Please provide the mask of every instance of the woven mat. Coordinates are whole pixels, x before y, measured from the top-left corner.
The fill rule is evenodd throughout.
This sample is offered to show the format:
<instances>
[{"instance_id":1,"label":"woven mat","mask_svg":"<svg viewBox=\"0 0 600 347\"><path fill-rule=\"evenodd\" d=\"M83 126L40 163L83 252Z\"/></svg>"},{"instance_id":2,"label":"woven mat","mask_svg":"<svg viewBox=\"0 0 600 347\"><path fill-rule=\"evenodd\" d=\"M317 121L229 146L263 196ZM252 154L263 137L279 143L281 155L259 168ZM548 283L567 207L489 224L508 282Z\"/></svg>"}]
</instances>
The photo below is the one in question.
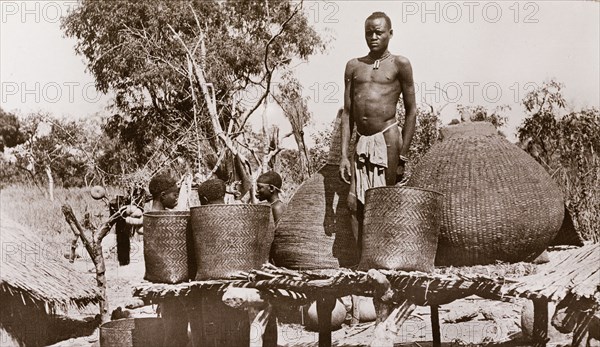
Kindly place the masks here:
<instances>
[{"instance_id":1,"label":"woven mat","mask_svg":"<svg viewBox=\"0 0 600 347\"><path fill-rule=\"evenodd\" d=\"M194 281L174 285L143 282L134 289L134 296L149 300L171 297L180 297L193 296L204 291L215 292L223 291L229 286L254 288L268 292L272 295L304 301L323 296L340 297L353 294L357 295L372 296L374 288L367 276L367 272L345 269L302 271L294 271L265 264L261 270L242 273L228 280ZM468 296L475 295L500 301L504 296L503 285L518 283L503 277L492 277L482 274L468 274L454 273L447 269L442 273L429 274L421 272L411 272L384 270L378 270L389 279L392 288L397 292L398 299L409 298L419 305L444 304Z\"/></svg>"}]
</instances>

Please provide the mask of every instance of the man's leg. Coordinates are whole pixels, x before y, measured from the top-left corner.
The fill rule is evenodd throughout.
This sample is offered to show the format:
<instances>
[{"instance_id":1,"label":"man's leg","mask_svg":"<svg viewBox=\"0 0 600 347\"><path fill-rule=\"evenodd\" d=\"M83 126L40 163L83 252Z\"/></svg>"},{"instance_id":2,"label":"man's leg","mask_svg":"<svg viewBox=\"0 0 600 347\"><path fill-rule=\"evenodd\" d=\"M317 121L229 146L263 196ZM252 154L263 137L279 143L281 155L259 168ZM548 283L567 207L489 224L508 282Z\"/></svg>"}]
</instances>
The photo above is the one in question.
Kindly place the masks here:
<instances>
[{"instance_id":1,"label":"man's leg","mask_svg":"<svg viewBox=\"0 0 600 347\"><path fill-rule=\"evenodd\" d=\"M384 136L387 147L388 166L385 172L386 186L392 186L396 184L398 164L399 164L399 157L400 151L402 144L402 135L398 126L393 126L384 133Z\"/></svg>"},{"instance_id":2,"label":"man's leg","mask_svg":"<svg viewBox=\"0 0 600 347\"><path fill-rule=\"evenodd\" d=\"M362 255L362 245L363 233L364 211L364 206L359 200L357 203L357 208L355 216L356 217L357 229L357 233L356 237L358 248L357 246L359 258L359 260Z\"/></svg>"},{"instance_id":3,"label":"man's leg","mask_svg":"<svg viewBox=\"0 0 600 347\"><path fill-rule=\"evenodd\" d=\"M347 202L350 214L350 220L352 232L357 245L358 255L358 260L360 260L362 245L362 225L364 214L364 207L361 202L357 199L356 188L356 171L355 162L356 158L353 155L351 162L351 173L349 193Z\"/></svg>"}]
</instances>

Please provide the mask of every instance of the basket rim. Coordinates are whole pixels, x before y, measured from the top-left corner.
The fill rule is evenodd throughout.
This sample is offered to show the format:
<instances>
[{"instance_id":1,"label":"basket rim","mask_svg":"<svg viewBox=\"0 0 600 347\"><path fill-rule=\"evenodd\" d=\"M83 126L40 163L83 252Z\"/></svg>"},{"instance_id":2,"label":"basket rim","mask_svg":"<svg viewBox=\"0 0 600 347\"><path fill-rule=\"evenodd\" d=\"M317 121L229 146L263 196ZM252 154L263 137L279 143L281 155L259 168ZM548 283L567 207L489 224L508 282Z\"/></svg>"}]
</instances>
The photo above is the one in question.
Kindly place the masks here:
<instances>
[{"instance_id":1,"label":"basket rim","mask_svg":"<svg viewBox=\"0 0 600 347\"><path fill-rule=\"evenodd\" d=\"M209 207L214 208L218 207L221 208L225 207L230 209L234 207L238 209L241 207L246 208L260 209L264 209L266 208L270 210L272 206L265 204L260 203L262 204L216 204L191 206L189 211L196 209L206 208Z\"/></svg>"},{"instance_id":2,"label":"basket rim","mask_svg":"<svg viewBox=\"0 0 600 347\"><path fill-rule=\"evenodd\" d=\"M365 192L377 190L388 190L395 189L393 190L404 189L409 189L433 193L440 196L444 196L446 195L438 191L432 189L428 189L419 187L407 186L382 186L380 187L376 187L367 189Z\"/></svg>"},{"instance_id":3,"label":"basket rim","mask_svg":"<svg viewBox=\"0 0 600 347\"><path fill-rule=\"evenodd\" d=\"M179 217L184 216L188 216L190 215L190 211L186 210L178 210L180 211L172 210L162 210L160 211L152 211L144 212L142 216L157 217L174 216Z\"/></svg>"},{"instance_id":4,"label":"basket rim","mask_svg":"<svg viewBox=\"0 0 600 347\"><path fill-rule=\"evenodd\" d=\"M131 317L127 318L121 318L116 320L112 320L107 322L102 323L99 327L101 329L107 330L122 331L131 331L135 330L135 325L134 327L130 329L128 328L122 327L121 323L128 322L134 322L142 320L148 321L151 320L158 320L161 318L155 317ZM108 326L104 326L112 322L116 322L114 327Z\"/></svg>"}]
</instances>

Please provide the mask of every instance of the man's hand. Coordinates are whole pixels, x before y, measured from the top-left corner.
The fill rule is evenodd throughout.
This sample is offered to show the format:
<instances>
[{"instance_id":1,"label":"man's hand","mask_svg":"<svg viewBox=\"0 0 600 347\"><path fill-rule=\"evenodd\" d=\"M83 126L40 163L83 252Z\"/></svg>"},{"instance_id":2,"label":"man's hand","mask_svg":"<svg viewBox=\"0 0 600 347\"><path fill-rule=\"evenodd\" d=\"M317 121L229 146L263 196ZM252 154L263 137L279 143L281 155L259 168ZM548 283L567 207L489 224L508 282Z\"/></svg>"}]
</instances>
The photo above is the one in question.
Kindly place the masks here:
<instances>
[{"instance_id":1,"label":"man's hand","mask_svg":"<svg viewBox=\"0 0 600 347\"><path fill-rule=\"evenodd\" d=\"M396 174L396 184L404 183L404 182L405 176L404 178L405 172L405 162L401 161L398 164Z\"/></svg>"},{"instance_id":2,"label":"man's hand","mask_svg":"<svg viewBox=\"0 0 600 347\"><path fill-rule=\"evenodd\" d=\"M343 181L349 184L352 182L350 182L351 174L351 166L350 162L347 157L346 159L345 157L341 159L339 167L340 175Z\"/></svg>"}]
</instances>

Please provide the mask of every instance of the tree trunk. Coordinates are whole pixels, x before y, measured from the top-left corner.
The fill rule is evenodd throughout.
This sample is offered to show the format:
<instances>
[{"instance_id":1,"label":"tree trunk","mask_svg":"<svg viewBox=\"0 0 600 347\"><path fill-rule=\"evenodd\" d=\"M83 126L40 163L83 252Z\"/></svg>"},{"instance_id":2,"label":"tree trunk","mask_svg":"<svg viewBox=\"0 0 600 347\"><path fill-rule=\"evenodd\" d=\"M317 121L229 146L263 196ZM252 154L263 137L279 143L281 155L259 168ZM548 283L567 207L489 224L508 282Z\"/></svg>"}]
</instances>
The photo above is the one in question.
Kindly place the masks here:
<instances>
[{"instance_id":1,"label":"tree trunk","mask_svg":"<svg viewBox=\"0 0 600 347\"><path fill-rule=\"evenodd\" d=\"M48 192L50 201L54 201L54 181L51 168L50 165L46 165L45 170L47 175L48 181Z\"/></svg>"},{"instance_id":2,"label":"tree trunk","mask_svg":"<svg viewBox=\"0 0 600 347\"><path fill-rule=\"evenodd\" d=\"M303 129L293 129L294 138L298 148L299 156L299 160L301 172L301 179L304 181L310 174L309 160L303 137Z\"/></svg>"},{"instance_id":3,"label":"tree trunk","mask_svg":"<svg viewBox=\"0 0 600 347\"><path fill-rule=\"evenodd\" d=\"M120 214L119 211L111 216L107 222L103 224L99 230L92 235L92 240L85 235L84 229L76 218L70 205L66 204L62 206L62 211L68 224L76 237L81 239L96 269L96 280L100 297L99 300L99 306L102 323L109 320L108 307L108 300L106 290L107 285L106 278L106 269L103 255L102 244L102 240L108 233L119 218Z\"/></svg>"}]
</instances>

